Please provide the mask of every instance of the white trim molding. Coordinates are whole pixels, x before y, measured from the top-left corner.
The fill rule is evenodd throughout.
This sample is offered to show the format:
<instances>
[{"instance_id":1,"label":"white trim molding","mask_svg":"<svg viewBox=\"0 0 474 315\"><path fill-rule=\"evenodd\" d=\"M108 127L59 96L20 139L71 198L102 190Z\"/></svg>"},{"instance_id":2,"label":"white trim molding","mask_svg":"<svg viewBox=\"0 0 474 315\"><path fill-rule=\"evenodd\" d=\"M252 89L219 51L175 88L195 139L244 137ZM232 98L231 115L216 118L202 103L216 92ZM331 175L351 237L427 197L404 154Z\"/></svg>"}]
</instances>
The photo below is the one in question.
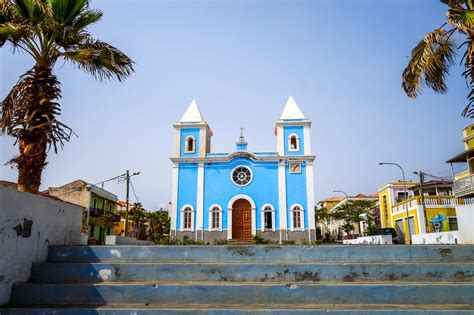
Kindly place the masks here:
<instances>
[{"instance_id":1,"label":"white trim molding","mask_svg":"<svg viewBox=\"0 0 474 315\"><path fill-rule=\"evenodd\" d=\"M304 225L304 212L305 214L304 207L301 206L303 205L297 204L293 204L290 208L290 231L303 231L305 230ZM296 210L300 212L300 223L301 227L299 228L294 228L293 215L297 206L299 209L300 210Z\"/></svg>"},{"instance_id":2,"label":"white trim molding","mask_svg":"<svg viewBox=\"0 0 474 315\"><path fill-rule=\"evenodd\" d=\"M304 155L311 155L311 153L310 128L309 126L304 126L303 131L304 140L303 138L304 147Z\"/></svg>"},{"instance_id":3,"label":"white trim molding","mask_svg":"<svg viewBox=\"0 0 474 315\"><path fill-rule=\"evenodd\" d=\"M291 152L295 152L300 150L300 139L296 133L291 133L288 137L287 142L288 140L287 146L288 144L288 151ZM294 137L296 140L296 148L293 149L291 146L291 139Z\"/></svg>"},{"instance_id":4,"label":"white trim molding","mask_svg":"<svg viewBox=\"0 0 474 315\"><path fill-rule=\"evenodd\" d=\"M261 230L262 232L271 230L274 231L276 230L275 225L275 209L272 204L266 203L268 204L264 204L261 208ZM271 212L272 221L272 225L271 229L265 228L265 212ZM266 211L265 211L266 208L270 208L272 210Z\"/></svg>"},{"instance_id":5,"label":"white trim molding","mask_svg":"<svg viewBox=\"0 0 474 315\"><path fill-rule=\"evenodd\" d=\"M201 231L203 230L204 216L204 211L203 207L204 201L204 163L200 163L198 164L197 185L197 196L196 205L197 209L196 214L197 215L196 230L200 230Z\"/></svg>"},{"instance_id":6,"label":"white trim molding","mask_svg":"<svg viewBox=\"0 0 474 315\"><path fill-rule=\"evenodd\" d=\"M287 225L287 215L286 192L285 167L285 162L283 161L278 164L278 198L279 202L278 205L279 223L279 227L280 231L283 230L287 230L288 226Z\"/></svg>"},{"instance_id":7,"label":"white trim molding","mask_svg":"<svg viewBox=\"0 0 474 315\"><path fill-rule=\"evenodd\" d=\"M194 231L195 221L195 213L194 209L191 204L187 204L182 207L180 212L181 218L180 227L180 231ZM184 213L186 208L192 209L191 210L191 228L184 228Z\"/></svg>"},{"instance_id":8,"label":"white trim molding","mask_svg":"<svg viewBox=\"0 0 474 315\"><path fill-rule=\"evenodd\" d=\"M176 236L176 231L177 227L176 228L177 211L178 189L178 184L179 166L175 165L173 165L172 170L172 200L171 205L170 222L170 233L172 232L171 231L175 231L175 235L173 236Z\"/></svg>"},{"instance_id":9,"label":"white trim molding","mask_svg":"<svg viewBox=\"0 0 474 315\"><path fill-rule=\"evenodd\" d=\"M284 155L284 151L283 128L282 126L276 126L275 128L277 139L277 151L280 156L282 156Z\"/></svg>"},{"instance_id":10,"label":"white trim molding","mask_svg":"<svg viewBox=\"0 0 474 315\"><path fill-rule=\"evenodd\" d=\"M219 204L214 204L209 207L209 211L208 230L211 231L222 231L222 217L223 213L222 208ZM214 211L213 210L214 208L218 208L219 220L219 226L218 228L214 228L212 227L213 219L212 215Z\"/></svg>"},{"instance_id":11,"label":"white trim molding","mask_svg":"<svg viewBox=\"0 0 474 315\"><path fill-rule=\"evenodd\" d=\"M239 194L234 196L229 200L227 207L228 209L228 220L227 224L228 232L228 239L232 239L232 209L233 205L236 201L240 199L244 199L248 201L251 205L251 221L252 219L251 226L252 236L256 236L256 205L254 201L250 196L243 194Z\"/></svg>"},{"instance_id":12,"label":"white trim molding","mask_svg":"<svg viewBox=\"0 0 474 315\"><path fill-rule=\"evenodd\" d=\"M313 163L307 161L306 166L306 179L307 201L307 205L308 209L307 213L308 219L308 228L310 231L315 229L315 220L314 209L315 205L314 200L314 182ZM309 241L311 241L311 231L309 234Z\"/></svg>"}]
</instances>

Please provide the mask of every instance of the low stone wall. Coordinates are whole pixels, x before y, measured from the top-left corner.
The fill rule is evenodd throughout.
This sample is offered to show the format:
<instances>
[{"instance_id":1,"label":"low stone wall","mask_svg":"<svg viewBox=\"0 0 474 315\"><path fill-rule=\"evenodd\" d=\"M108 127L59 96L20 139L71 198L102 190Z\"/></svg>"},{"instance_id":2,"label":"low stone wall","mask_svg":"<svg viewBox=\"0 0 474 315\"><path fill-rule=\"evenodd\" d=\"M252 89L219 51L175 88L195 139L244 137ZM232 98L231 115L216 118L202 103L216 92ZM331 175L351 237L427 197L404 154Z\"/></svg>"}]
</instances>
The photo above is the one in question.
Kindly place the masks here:
<instances>
[{"instance_id":1,"label":"low stone wall","mask_svg":"<svg viewBox=\"0 0 474 315\"><path fill-rule=\"evenodd\" d=\"M434 244L438 245L445 244L459 244L460 242L459 240L460 236L458 231L448 231L450 232L427 233L412 235L412 244Z\"/></svg>"},{"instance_id":2,"label":"low stone wall","mask_svg":"<svg viewBox=\"0 0 474 315\"><path fill-rule=\"evenodd\" d=\"M215 240L228 240L228 230L216 231L211 231L205 230L203 231L182 231L171 231L171 238L181 238L185 236L192 240L196 240L196 233L197 235L197 240L203 240L205 244L213 245ZM297 244L301 244L309 242L309 233L311 233L311 238L314 242L315 234L314 230L298 231L289 231L281 230L281 240L284 241L286 240L295 242ZM275 243L279 243L280 239L280 230L270 231L265 231L257 230L256 234L262 237L266 240L271 241Z\"/></svg>"},{"instance_id":3,"label":"low stone wall","mask_svg":"<svg viewBox=\"0 0 474 315\"><path fill-rule=\"evenodd\" d=\"M30 276L32 262L42 262L46 261L49 245L79 245L81 241L81 227L84 208L73 204L34 194L20 192L13 189L0 186L0 305L9 303L13 283L27 281Z\"/></svg>"},{"instance_id":4,"label":"low stone wall","mask_svg":"<svg viewBox=\"0 0 474 315\"><path fill-rule=\"evenodd\" d=\"M343 244L346 245L350 244L369 245L388 245L392 244L392 236L390 235L377 235L375 236L359 237L355 239L353 239L343 240Z\"/></svg>"},{"instance_id":5,"label":"low stone wall","mask_svg":"<svg viewBox=\"0 0 474 315\"><path fill-rule=\"evenodd\" d=\"M464 205L456 207L456 215L458 224L459 234L459 240L461 244L474 244L474 205Z\"/></svg>"},{"instance_id":6,"label":"low stone wall","mask_svg":"<svg viewBox=\"0 0 474 315\"><path fill-rule=\"evenodd\" d=\"M154 245L154 243L150 241L140 240L134 237L130 237L113 235L107 235L106 238L105 245Z\"/></svg>"}]
</instances>

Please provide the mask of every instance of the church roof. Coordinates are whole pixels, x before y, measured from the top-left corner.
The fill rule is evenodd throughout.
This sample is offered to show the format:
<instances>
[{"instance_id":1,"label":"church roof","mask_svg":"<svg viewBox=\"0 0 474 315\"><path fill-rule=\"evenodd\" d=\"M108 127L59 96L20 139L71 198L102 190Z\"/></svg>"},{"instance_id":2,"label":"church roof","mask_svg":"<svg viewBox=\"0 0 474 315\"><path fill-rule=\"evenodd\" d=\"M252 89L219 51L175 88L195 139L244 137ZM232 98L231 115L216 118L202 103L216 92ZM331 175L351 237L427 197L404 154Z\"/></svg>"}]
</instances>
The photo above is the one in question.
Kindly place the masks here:
<instances>
[{"instance_id":1,"label":"church roof","mask_svg":"<svg viewBox=\"0 0 474 315\"><path fill-rule=\"evenodd\" d=\"M194 98L191 103L179 122L185 123L192 122L203 122L204 120L202 116L198 106Z\"/></svg>"},{"instance_id":2,"label":"church roof","mask_svg":"<svg viewBox=\"0 0 474 315\"><path fill-rule=\"evenodd\" d=\"M295 119L306 119L306 118L292 97L293 96L290 96L287 101L286 105L281 115L280 120Z\"/></svg>"}]
</instances>

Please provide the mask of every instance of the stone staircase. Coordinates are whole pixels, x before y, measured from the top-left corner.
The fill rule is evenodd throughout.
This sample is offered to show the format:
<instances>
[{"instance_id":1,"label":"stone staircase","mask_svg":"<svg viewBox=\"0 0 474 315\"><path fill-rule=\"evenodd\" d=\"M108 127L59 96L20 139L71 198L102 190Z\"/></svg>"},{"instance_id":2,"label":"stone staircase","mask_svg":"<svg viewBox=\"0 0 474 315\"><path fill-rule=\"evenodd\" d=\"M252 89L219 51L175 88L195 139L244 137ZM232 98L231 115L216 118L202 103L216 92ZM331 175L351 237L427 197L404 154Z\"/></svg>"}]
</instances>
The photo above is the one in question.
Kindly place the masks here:
<instances>
[{"instance_id":1,"label":"stone staircase","mask_svg":"<svg viewBox=\"0 0 474 315\"><path fill-rule=\"evenodd\" d=\"M282 314L294 313L303 314L413 314L474 314L474 246L279 246L229 246L50 246L47 263L33 264L30 282L17 284L13 288L11 305L0 309L0 314L144 314L195 313L218 314L253 313Z\"/></svg>"}]
</instances>

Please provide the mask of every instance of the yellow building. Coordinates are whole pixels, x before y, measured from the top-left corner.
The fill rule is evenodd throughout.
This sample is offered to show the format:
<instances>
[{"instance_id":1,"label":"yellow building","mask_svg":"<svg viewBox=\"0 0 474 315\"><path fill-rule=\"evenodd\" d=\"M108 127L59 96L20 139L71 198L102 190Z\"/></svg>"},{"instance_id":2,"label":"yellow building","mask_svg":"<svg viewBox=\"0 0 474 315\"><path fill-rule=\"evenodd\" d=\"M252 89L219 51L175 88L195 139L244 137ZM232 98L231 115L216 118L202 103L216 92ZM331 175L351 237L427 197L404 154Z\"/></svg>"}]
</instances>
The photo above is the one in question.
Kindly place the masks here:
<instances>
[{"instance_id":1,"label":"yellow building","mask_svg":"<svg viewBox=\"0 0 474 315\"><path fill-rule=\"evenodd\" d=\"M474 124L471 124L463 129L463 135L464 151L447 161L447 163L467 163L467 170L455 175L454 186L454 194L459 197L468 198L474 198Z\"/></svg>"},{"instance_id":2,"label":"yellow building","mask_svg":"<svg viewBox=\"0 0 474 315\"><path fill-rule=\"evenodd\" d=\"M457 225L456 212L455 207L466 202L463 198L453 196L452 191L452 182L448 181L430 181L423 184L423 188L418 183L406 182L407 192L403 189L403 183L388 183L381 187L379 191L380 209L381 215L382 227L394 228L397 232L400 243L408 243L409 229L411 234L418 234L435 232L435 226L440 231L452 231L458 229ZM445 218L437 225L435 221L439 218ZM407 222L407 207L408 209L408 225ZM406 195L409 198L405 201Z\"/></svg>"}]
</instances>

